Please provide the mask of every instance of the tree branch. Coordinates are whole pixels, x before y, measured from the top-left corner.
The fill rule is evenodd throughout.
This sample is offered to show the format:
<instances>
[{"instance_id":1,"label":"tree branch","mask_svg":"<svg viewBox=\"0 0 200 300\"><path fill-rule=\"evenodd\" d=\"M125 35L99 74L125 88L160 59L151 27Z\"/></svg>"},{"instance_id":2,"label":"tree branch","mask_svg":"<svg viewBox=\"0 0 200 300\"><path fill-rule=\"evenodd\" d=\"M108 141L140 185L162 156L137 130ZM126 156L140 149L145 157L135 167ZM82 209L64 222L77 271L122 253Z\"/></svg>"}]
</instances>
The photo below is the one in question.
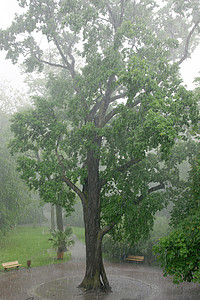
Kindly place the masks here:
<instances>
[{"instance_id":1,"label":"tree branch","mask_svg":"<svg viewBox=\"0 0 200 300\"><path fill-rule=\"evenodd\" d=\"M102 125L99 127L103 128L112 118L113 117L118 113L118 108L116 107L105 116L100 125ZM117 95L110 98L109 104L117 100L125 97L126 95L126 93L122 93L124 94Z\"/></svg>"},{"instance_id":2,"label":"tree branch","mask_svg":"<svg viewBox=\"0 0 200 300\"><path fill-rule=\"evenodd\" d=\"M140 159L136 159L132 158L130 161L125 164L121 166L119 166L113 171L119 172L123 172L130 168L132 166L140 162L142 160ZM100 185L101 189L108 181L109 180L103 179L104 180L101 180Z\"/></svg>"},{"instance_id":3,"label":"tree branch","mask_svg":"<svg viewBox=\"0 0 200 300\"><path fill-rule=\"evenodd\" d=\"M111 93L112 93L111 89L111 85L115 78L115 75L111 75L108 80L107 84L107 88L104 95L103 95L101 100L95 104L93 108L91 109L89 117L90 120L93 119L97 111L102 107L101 110L101 118L104 113L105 115L105 112L110 102L109 100L110 98ZM98 96L97 100L99 98Z\"/></svg>"},{"instance_id":4,"label":"tree branch","mask_svg":"<svg viewBox=\"0 0 200 300\"><path fill-rule=\"evenodd\" d=\"M140 159L136 159L132 158L130 161L123 165L118 167L117 170L117 171L122 172L126 171L128 169L132 166L140 162L142 160Z\"/></svg>"},{"instance_id":5,"label":"tree branch","mask_svg":"<svg viewBox=\"0 0 200 300\"><path fill-rule=\"evenodd\" d=\"M141 103L141 99L137 98L136 98L134 102L128 102L127 100L126 107L130 108L134 108L135 107Z\"/></svg>"},{"instance_id":6,"label":"tree branch","mask_svg":"<svg viewBox=\"0 0 200 300\"><path fill-rule=\"evenodd\" d=\"M125 92L122 94L121 94L114 96L110 98L110 103L111 103L119 99L121 99L125 97L126 97L127 93Z\"/></svg>"},{"instance_id":7,"label":"tree branch","mask_svg":"<svg viewBox=\"0 0 200 300\"><path fill-rule=\"evenodd\" d=\"M148 194L150 194L156 191L160 190L165 189L165 187L164 183L162 183L158 184L158 185L148 189ZM138 197L138 199L140 202L143 198L144 200L144 195L142 195Z\"/></svg>"},{"instance_id":8,"label":"tree branch","mask_svg":"<svg viewBox=\"0 0 200 300\"><path fill-rule=\"evenodd\" d=\"M84 203L85 205L86 201L86 200L84 195L78 187L74 184L73 183L70 179L66 177L65 172L65 167L62 162L64 158L58 154L58 146L57 144L56 154L59 166L60 165L62 169L62 177L63 183L64 181L67 185L69 187L79 196L83 204Z\"/></svg>"},{"instance_id":9,"label":"tree branch","mask_svg":"<svg viewBox=\"0 0 200 300\"><path fill-rule=\"evenodd\" d=\"M41 59L35 56L35 57L39 62L55 67L60 67L58 68L68 69L67 66L55 63L52 63L48 61Z\"/></svg>"},{"instance_id":10,"label":"tree branch","mask_svg":"<svg viewBox=\"0 0 200 300\"><path fill-rule=\"evenodd\" d=\"M69 57L71 60L71 66L70 64L71 74L74 79L75 73L75 59L73 55L72 54L72 47L75 43L76 39L76 34L73 39L69 45L69 48L67 52L69 56ZM66 33L63 33L64 37L67 43L67 38Z\"/></svg>"},{"instance_id":11,"label":"tree branch","mask_svg":"<svg viewBox=\"0 0 200 300\"><path fill-rule=\"evenodd\" d=\"M185 43L185 47L183 57L178 61L178 65L179 65L186 59L187 59L189 52L189 45L192 35L199 24L200 22L200 20L198 20L194 25L190 32L189 33Z\"/></svg>"},{"instance_id":12,"label":"tree branch","mask_svg":"<svg viewBox=\"0 0 200 300\"><path fill-rule=\"evenodd\" d=\"M119 22L119 26L121 26L123 19L124 15L125 1L126 0L121 0L121 10Z\"/></svg>"},{"instance_id":13,"label":"tree branch","mask_svg":"<svg viewBox=\"0 0 200 300\"><path fill-rule=\"evenodd\" d=\"M102 109L100 111L101 116L99 117L104 117L109 104L110 104L111 94L112 94L111 85L115 79L115 75L111 75L108 80L107 87L106 92L105 90L105 95L101 102L102 102Z\"/></svg>"},{"instance_id":14,"label":"tree branch","mask_svg":"<svg viewBox=\"0 0 200 300\"><path fill-rule=\"evenodd\" d=\"M63 60L63 61L67 67L67 68L70 72L73 78L74 76L74 71L70 63L69 63L62 50L56 37L55 38L55 34L53 37L54 41L55 44Z\"/></svg>"},{"instance_id":15,"label":"tree branch","mask_svg":"<svg viewBox=\"0 0 200 300\"><path fill-rule=\"evenodd\" d=\"M160 183L159 185L153 187L148 190L148 194L152 194L150 193L163 189L165 189L165 187L164 183Z\"/></svg>"},{"instance_id":16,"label":"tree branch","mask_svg":"<svg viewBox=\"0 0 200 300\"><path fill-rule=\"evenodd\" d=\"M110 225L108 225L103 228L102 229L100 232L100 239L102 239L104 235L108 233L116 224L116 222L114 222Z\"/></svg>"},{"instance_id":17,"label":"tree branch","mask_svg":"<svg viewBox=\"0 0 200 300\"><path fill-rule=\"evenodd\" d=\"M119 14L119 19L114 15L111 8L107 2L106 4L108 11L109 14L112 21L111 23L113 26L116 33L118 27L119 28L121 25L123 20L124 12L125 4L125 0L122 0L120 1L121 5L121 10Z\"/></svg>"},{"instance_id":18,"label":"tree branch","mask_svg":"<svg viewBox=\"0 0 200 300\"><path fill-rule=\"evenodd\" d=\"M65 175L65 171L63 168L63 172L62 176L63 182L64 182L78 195L83 203L87 202L86 201L84 194L82 193L80 189L69 180Z\"/></svg>"},{"instance_id":19,"label":"tree branch","mask_svg":"<svg viewBox=\"0 0 200 300\"><path fill-rule=\"evenodd\" d=\"M116 21L112 12L111 8L107 2L106 1L106 6L108 10L108 12L112 21L111 22L111 23L113 26L116 33L117 28L116 23Z\"/></svg>"},{"instance_id":20,"label":"tree branch","mask_svg":"<svg viewBox=\"0 0 200 300\"><path fill-rule=\"evenodd\" d=\"M117 114L118 110L117 106L116 108L115 108L105 116L104 120L101 122L101 126L99 127L103 128L112 118L113 117Z\"/></svg>"},{"instance_id":21,"label":"tree branch","mask_svg":"<svg viewBox=\"0 0 200 300\"><path fill-rule=\"evenodd\" d=\"M96 102L92 108L90 112L90 118L93 118L96 113L98 110L101 104L101 101L97 101L103 96L101 95L100 95L93 101Z\"/></svg>"}]
</instances>

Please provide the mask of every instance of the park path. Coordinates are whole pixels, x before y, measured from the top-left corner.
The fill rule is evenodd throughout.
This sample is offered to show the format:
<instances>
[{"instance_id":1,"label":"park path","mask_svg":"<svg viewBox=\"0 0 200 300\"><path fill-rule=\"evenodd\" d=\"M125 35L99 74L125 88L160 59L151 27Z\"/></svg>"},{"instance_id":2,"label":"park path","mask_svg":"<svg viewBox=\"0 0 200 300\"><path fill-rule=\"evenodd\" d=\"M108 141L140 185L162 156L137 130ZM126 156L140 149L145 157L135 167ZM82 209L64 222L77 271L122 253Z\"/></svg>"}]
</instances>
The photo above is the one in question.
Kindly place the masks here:
<instances>
[{"instance_id":1,"label":"park path","mask_svg":"<svg viewBox=\"0 0 200 300\"><path fill-rule=\"evenodd\" d=\"M152 300L196 300L200 299L200 285L191 283L185 283L177 286L173 284L171 279L162 277L162 270L155 268L128 263L113 263L105 262L105 267L114 292L106 296L83 295L77 287L84 275L85 269L85 247L76 237L74 246L70 249L72 254L70 262L33 268L21 268L18 270L13 270L6 272L0 271L0 300L25 300L29 299L40 300L52 299L57 300L71 300L75 299L84 300L105 299L108 300L112 299L119 300L137 300L141 299Z\"/></svg>"},{"instance_id":2,"label":"park path","mask_svg":"<svg viewBox=\"0 0 200 300\"><path fill-rule=\"evenodd\" d=\"M74 239L75 244L70 248L71 254L71 261L74 262L85 262L86 252L85 245L79 240L78 239L74 234L72 237L73 241Z\"/></svg>"},{"instance_id":3,"label":"park path","mask_svg":"<svg viewBox=\"0 0 200 300\"><path fill-rule=\"evenodd\" d=\"M36 287L42 284L51 282L56 280L60 278L64 278L67 276L73 276L75 277L84 276L85 264L85 246L74 236L75 245L70 247L71 255L71 260L65 263L55 264L44 266L38 267L24 268L22 267L17 270L13 269L6 272L2 270L0 273L0 300L11 300L42 299L33 294Z\"/></svg>"}]
</instances>

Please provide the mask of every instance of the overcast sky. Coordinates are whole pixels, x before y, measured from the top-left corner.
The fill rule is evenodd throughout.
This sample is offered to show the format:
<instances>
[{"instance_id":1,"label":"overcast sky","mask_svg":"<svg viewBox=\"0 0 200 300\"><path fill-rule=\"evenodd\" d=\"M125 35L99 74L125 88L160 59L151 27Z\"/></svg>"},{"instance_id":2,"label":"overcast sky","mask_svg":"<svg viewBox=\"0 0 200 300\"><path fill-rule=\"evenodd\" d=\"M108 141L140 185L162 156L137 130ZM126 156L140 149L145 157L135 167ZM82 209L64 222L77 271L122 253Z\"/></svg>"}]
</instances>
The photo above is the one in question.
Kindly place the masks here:
<instances>
[{"instance_id":1,"label":"overcast sky","mask_svg":"<svg viewBox=\"0 0 200 300\"><path fill-rule=\"evenodd\" d=\"M5 60L5 52L0 52L0 80L6 80L10 81L13 86L18 88L23 86L23 77L20 73L19 67L13 65L9 60ZM199 71L200 73L200 45L193 54L191 59L187 59L182 65L181 69L182 75L184 79L185 84L190 88L194 87L193 81L196 76L200 76ZM17 0L2 0L0 6L1 4L0 15L0 28L5 28L9 26L16 12L20 12Z\"/></svg>"},{"instance_id":2,"label":"overcast sky","mask_svg":"<svg viewBox=\"0 0 200 300\"><path fill-rule=\"evenodd\" d=\"M10 81L13 86L18 88L23 85L23 78L20 73L20 71L18 67L13 65L10 60L5 60L5 55L7 54L3 51L1 51L0 54L0 80L6 80ZM20 12L20 11L17 0L1 0L0 9L0 26L1 30L2 28L4 29L10 26L16 12Z\"/></svg>"}]
</instances>

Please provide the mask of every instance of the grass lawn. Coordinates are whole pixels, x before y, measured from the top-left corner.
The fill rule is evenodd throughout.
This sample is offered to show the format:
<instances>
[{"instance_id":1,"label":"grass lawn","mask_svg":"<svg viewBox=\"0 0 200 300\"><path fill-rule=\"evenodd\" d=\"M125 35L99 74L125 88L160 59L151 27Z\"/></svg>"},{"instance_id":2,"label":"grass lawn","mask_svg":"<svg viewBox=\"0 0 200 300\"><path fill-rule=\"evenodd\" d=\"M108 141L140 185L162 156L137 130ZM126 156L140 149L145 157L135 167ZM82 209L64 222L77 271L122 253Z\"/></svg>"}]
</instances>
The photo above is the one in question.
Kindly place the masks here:
<instances>
[{"instance_id":1,"label":"grass lawn","mask_svg":"<svg viewBox=\"0 0 200 300\"><path fill-rule=\"evenodd\" d=\"M80 227L72 227L72 230L73 232L82 243L85 244L85 229Z\"/></svg>"},{"instance_id":2,"label":"grass lawn","mask_svg":"<svg viewBox=\"0 0 200 300\"><path fill-rule=\"evenodd\" d=\"M52 249L52 245L50 241L47 240L50 238L49 228L44 226L38 226L34 227L30 226L20 226L10 231L6 237L0 240L0 268L2 271L3 267L2 268L1 263L13 261L18 260L19 263L22 264L22 267L27 267L27 260L31 260L31 266L36 267L44 265L59 263L69 260L70 256L70 252L64 252L64 260L57 260L57 255L56 250Z\"/></svg>"}]
</instances>

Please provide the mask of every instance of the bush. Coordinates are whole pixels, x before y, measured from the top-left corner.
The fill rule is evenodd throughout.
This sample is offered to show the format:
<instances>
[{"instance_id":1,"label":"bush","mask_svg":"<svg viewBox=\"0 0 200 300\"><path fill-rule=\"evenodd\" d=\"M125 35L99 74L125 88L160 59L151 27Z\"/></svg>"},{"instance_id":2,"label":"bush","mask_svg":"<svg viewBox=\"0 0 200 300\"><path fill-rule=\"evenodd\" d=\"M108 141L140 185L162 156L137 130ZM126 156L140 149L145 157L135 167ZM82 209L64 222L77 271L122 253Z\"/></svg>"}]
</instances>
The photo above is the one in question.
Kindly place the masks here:
<instances>
[{"instance_id":1,"label":"bush","mask_svg":"<svg viewBox=\"0 0 200 300\"><path fill-rule=\"evenodd\" d=\"M193 282L200 282L200 213L199 210L196 214L188 216L177 228L171 232L168 236L161 238L159 244L154 247L155 254L158 254L157 259L161 262L161 266L165 269L163 271L165 276L169 275L173 276L173 283L179 283L184 281Z\"/></svg>"},{"instance_id":2,"label":"bush","mask_svg":"<svg viewBox=\"0 0 200 300\"><path fill-rule=\"evenodd\" d=\"M56 230L51 230L51 233L52 237L48 239L48 240L52 242L53 246L54 249L58 251L56 252L66 252L68 247L73 244L74 244L74 241L70 239L70 238L72 234L72 229L68 227L64 230L66 231Z\"/></svg>"}]
</instances>

